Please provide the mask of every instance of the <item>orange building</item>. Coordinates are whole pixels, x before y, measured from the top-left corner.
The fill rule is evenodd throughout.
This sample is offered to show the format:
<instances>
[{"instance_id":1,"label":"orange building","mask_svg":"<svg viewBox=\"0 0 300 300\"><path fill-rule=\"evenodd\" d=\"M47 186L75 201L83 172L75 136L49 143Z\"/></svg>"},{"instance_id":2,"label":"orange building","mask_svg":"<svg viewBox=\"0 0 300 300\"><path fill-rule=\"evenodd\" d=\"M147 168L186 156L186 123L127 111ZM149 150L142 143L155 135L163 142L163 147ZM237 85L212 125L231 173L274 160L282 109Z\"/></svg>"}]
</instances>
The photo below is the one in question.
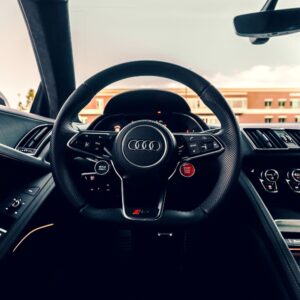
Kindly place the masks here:
<instances>
[{"instance_id":1,"label":"orange building","mask_svg":"<svg viewBox=\"0 0 300 300\"><path fill-rule=\"evenodd\" d=\"M300 123L300 89L284 88L265 88L261 89L247 88L225 88L220 90L232 108L240 123ZM105 89L95 96L89 104L81 111L80 116L81 120L86 123L90 123L97 117L103 113L103 110L108 101L116 94L127 91L129 89ZM180 95L186 100L190 107L192 112L202 117L204 121L210 124L214 124L218 123L217 119L207 107L198 99L197 95L187 88L174 88L168 90Z\"/></svg>"}]
</instances>

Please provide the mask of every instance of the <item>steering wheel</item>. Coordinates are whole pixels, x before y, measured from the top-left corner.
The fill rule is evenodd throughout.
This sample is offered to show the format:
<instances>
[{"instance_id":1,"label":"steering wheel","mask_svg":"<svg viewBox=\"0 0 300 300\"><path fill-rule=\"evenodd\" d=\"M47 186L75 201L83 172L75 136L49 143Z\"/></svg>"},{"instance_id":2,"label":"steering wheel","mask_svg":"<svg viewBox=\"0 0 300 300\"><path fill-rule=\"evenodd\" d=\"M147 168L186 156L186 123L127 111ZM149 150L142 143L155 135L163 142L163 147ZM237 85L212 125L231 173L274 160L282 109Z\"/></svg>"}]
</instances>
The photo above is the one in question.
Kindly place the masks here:
<instances>
[{"instance_id":1,"label":"steering wheel","mask_svg":"<svg viewBox=\"0 0 300 300\"><path fill-rule=\"evenodd\" d=\"M225 199L229 191L236 181L240 170L240 130L233 112L219 91L201 76L187 69L177 65L158 61L137 61L117 65L100 72L90 78L77 88L69 97L61 109L56 120L51 139L51 163L53 175L56 183L66 197L84 216L101 221L119 223L142 223L171 225L192 224L201 221L214 211ZM149 120L142 120L133 122L127 125L118 133L110 131L76 130L72 125L79 112L86 106L96 93L114 82L137 76L154 76L167 78L181 83L192 89L212 111L217 117L221 124L220 130L213 130L196 133L173 134L168 128L156 122ZM214 156L220 167L218 176L211 191L204 201L195 208L189 211L169 210L164 208L167 186L168 182L181 164L200 158L205 159L206 156ZM102 176L112 168L117 173L121 181L122 207L101 209L92 206L82 194L76 183L69 158L72 151L84 157L92 157L95 164L95 171Z\"/></svg>"}]
</instances>

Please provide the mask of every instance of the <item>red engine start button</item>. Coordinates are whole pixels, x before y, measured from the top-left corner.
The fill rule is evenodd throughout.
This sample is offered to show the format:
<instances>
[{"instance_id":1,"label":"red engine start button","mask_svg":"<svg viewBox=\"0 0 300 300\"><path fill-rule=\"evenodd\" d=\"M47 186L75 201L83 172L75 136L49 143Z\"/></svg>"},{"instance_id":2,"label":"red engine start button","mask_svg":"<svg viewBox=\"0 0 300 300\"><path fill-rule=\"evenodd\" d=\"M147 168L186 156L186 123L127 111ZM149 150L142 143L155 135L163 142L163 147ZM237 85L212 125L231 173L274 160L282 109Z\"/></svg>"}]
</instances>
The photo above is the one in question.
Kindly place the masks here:
<instances>
[{"instance_id":1,"label":"red engine start button","mask_svg":"<svg viewBox=\"0 0 300 300\"><path fill-rule=\"evenodd\" d=\"M193 176L194 175L196 170L195 169L194 165L190 163L185 163L181 164L181 165L179 169L180 174L184 177L188 177L188 178Z\"/></svg>"}]
</instances>

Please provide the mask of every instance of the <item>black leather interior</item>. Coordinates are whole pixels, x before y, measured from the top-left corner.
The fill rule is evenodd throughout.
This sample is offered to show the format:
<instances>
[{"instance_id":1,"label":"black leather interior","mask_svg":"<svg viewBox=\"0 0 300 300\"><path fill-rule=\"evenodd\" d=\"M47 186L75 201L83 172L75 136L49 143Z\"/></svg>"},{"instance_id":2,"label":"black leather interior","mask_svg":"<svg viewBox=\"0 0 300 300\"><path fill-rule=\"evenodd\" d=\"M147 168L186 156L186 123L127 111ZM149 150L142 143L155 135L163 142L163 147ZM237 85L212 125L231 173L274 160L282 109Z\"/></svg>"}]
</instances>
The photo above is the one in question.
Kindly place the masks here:
<instances>
[{"instance_id":1,"label":"black leather interior","mask_svg":"<svg viewBox=\"0 0 300 300\"><path fill-rule=\"evenodd\" d=\"M300 128L296 123L294 130L299 130L299 149L285 149L269 151L254 149L224 98L207 80L189 70L172 64L154 61L143 61L121 64L98 73L86 81L76 89L68 5L69 0L18 0L31 41L42 81L32 108L33 114L19 111L0 105L0 299L52 299L128 299L135 300L166 299L300 300L300 278L299 267L284 238L300 238L300 231L295 235L285 235L278 230L273 218L300 219L300 179L298 193L287 185L288 177L292 170L300 168ZM202 161L197 161L197 175L188 179L178 174L181 180L188 180L196 188L188 192L176 181L181 190L172 194L164 212L164 218L152 223L125 220L118 196L111 194L115 201L110 209L98 209L105 207L99 194L94 194L98 206L94 206L80 193L86 179L66 148L67 141L80 131L88 129L86 125L72 123L78 120L78 112L85 107L97 92L113 82L129 77L149 75L168 78L182 83L196 92L221 121L221 131L218 126L209 128L202 120L198 120L199 130L209 130L226 150L210 157L211 169ZM145 97L146 89L132 94L135 100L129 104L124 94L116 95L106 106L104 113L129 113L136 108L137 113L155 112L162 107L171 109L170 101L176 102L175 109L193 115L188 106L179 96L169 97L171 93L154 91ZM54 124L51 143L45 139L38 151L32 155L13 149L29 131L42 124ZM277 193L269 193L261 185L263 171L270 168L278 170L280 174L280 187ZM76 161L84 165L89 159L89 168L95 171L95 160L85 156ZM192 198L191 203L176 211L176 201L187 203ZM154 95L164 98L164 104L151 102ZM164 120L156 118L153 122L158 122L173 134ZM252 126L272 128L273 124L256 124ZM38 230L46 224L51 224L50 230ZM17 210L13 205L16 201L22 204ZM147 103L137 102L140 98L146 99ZM158 170L152 177L161 175ZM39 115L58 119L46 118Z\"/></svg>"},{"instance_id":2,"label":"black leather interior","mask_svg":"<svg viewBox=\"0 0 300 300\"><path fill-rule=\"evenodd\" d=\"M179 286L170 293L175 297L179 292L187 297L193 297L195 290L190 284L198 285L200 278L207 288L202 288L202 296L214 298L223 295L227 295L234 299L240 299L243 291L238 288L248 288L251 281L252 290L242 298L247 299L267 299L268 295L275 299L299 300L300 296L300 281L298 267L294 259L284 241L263 201L246 175L242 173L239 180L240 193L234 190L224 209L218 210L202 224L204 230L196 229L197 242L187 237L185 246L188 251L186 262L190 265L185 270L201 270L196 278L187 273L178 273L184 276L181 282L188 286ZM28 212L25 219L10 233L9 238L2 249L1 256L6 259L2 266L7 262L6 276L2 282L15 278L11 268L23 274L31 266L31 278L38 278L37 274L42 274L45 270L44 279L49 275L48 281L40 280L40 288L30 292L36 296L42 291L46 291L51 286L51 292L59 297L61 291L67 295L79 293L85 294L88 286L95 278L86 275L86 280L81 280L82 288L69 290L71 282L74 283L79 269L87 271L87 266L79 265L74 265L79 253L85 253L77 244L79 235L86 231L95 243L94 238L99 232L93 234L88 228L94 227L95 223L83 225L84 219L68 215L74 213L69 206L64 203L64 197L58 189L53 190L54 186L52 179L51 184L44 192L33 207ZM2 199L6 199L10 191L14 191L25 186L32 178L39 177L49 172L49 166L38 157L32 157L4 145L0 145L0 159L3 172L0 177L3 187L1 191ZM37 224L55 216L61 219L56 221L64 226L69 223L70 229L63 233L59 230L54 237L44 236L44 243L37 237L36 244L29 240L27 253L25 246L13 262L7 259L7 254L18 236L34 218L37 212ZM30 128L43 123L52 123L52 120L15 112L4 108L0 113L6 112L11 123L14 118L21 124L24 119ZM57 282L57 270L64 270L65 274L70 272L75 276L68 281ZM141 253L135 251L135 260L120 260L128 267L132 267L138 257L142 261L145 257L145 248ZM68 248L68 244L73 246L77 245L78 249L73 254L64 258L62 250ZM217 271L218 276L223 276L222 283L212 280L217 276L215 271L218 267L223 268L223 272ZM156 270L157 258L149 256L147 266L153 265ZM223 255L233 260L227 261L221 257L217 258L219 247L224 249ZM245 139L243 145L244 154L248 157L251 152ZM286 155L274 154L276 158L290 157L298 158L297 153ZM106 240L97 241L97 246L90 244L84 244L101 249ZM115 249L107 251L104 255L111 259ZM107 262L106 277L112 269L112 263ZM172 260L174 279L179 276ZM61 290L53 289L53 283L61 285ZM60 260L67 262L66 269L62 269L63 263L57 264ZM226 271L230 268L232 277L226 278ZM74 240L67 239L64 233L68 236L73 232ZM33 252L40 265L36 264L32 260ZM92 262L95 257L89 251L90 259L85 261ZM235 253L237 246L239 250L244 246L244 252ZM140 282L139 291L145 288L144 282ZM160 257L162 263L167 261L162 258L170 256L167 252L165 256ZM86 211L92 218L96 211ZM53 238L58 248L53 252ZM27 278L20 286L26 287L28 283ZM170 269L166 269L166 276L170 276ZM170 289L175 281L168 281ZM51 263L42 265L46 258ZM96 291L91 287L90 296ZM3 123L3 130L9 123ZM79 226L74 232L74 224ZM219 289L213 290L218 283ZM15 172L19 175L14 180ZM114 265L115 272L119 265ZM152 276L147 278L151 283ZM174 220L178 214L173 214ZM26 268L24 258L28 263ZM254 158L259 159L257 153ZM22 174L31 174L23 177ZM142 231L147 228L140 227ZM227 174L225 169L222 174ZM261 265L256 265L259 260ZM43 244L43 250L39 247ZM245 272L249 274L241 276ZM38 214L37 208L41 210ZM93 218L98 219L98 215ZM155 258L155 262L150 262ZM143 243L147 244L146 239Z\"/></svg>"}]
</instances>

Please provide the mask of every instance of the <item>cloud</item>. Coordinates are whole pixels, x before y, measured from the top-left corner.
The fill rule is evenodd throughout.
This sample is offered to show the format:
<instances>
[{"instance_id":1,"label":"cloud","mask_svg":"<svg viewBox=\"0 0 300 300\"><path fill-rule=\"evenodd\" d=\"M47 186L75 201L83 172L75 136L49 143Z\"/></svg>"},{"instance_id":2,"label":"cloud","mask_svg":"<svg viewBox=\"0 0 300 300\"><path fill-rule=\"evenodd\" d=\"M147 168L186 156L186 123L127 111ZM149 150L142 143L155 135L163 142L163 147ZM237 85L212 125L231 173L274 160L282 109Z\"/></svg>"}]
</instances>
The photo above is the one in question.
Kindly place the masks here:
<instances>
[{"instance_id":1,"label":"cloud","mask_svg":"<svg viewBox=\"0 0 300 300\"><path fill-rule=\"evenodd\" d=\"M250 68L250 69L232 73L233 74L217 73L209 78L212 83L218 87L233 87L231 88L240 87L252 87L257 88L262 87L270 87L274 88L278 87L282 88L287 87L300 87L300 65L290 66L285 65L273 67L264 65L258 65Z\"/></svg>"},{"instance_id":2,"label":"cloud","mask_svg":"<svg viewBox=\"0 0 300 300\"><path fill-rule=\"evenodd\" d=\"M198 73L202 75L218 88L300 88L300 65L289 66L285 65L273 67L265 65L256 65L246 70L238 71L230 73L220 72L214 74L210 76L206 74L203 74L199 71ZM110 86L116 88L126 88L130 89L145 88L159 88L163 89L172 88L182 88L184 86L176 82L161 78L153 77L142 77L138 78L134 78L120 81ZM16 108L17 102L17 98L14 94L6 93L7 96L12 106ZM21 95L25 95L28 88L23 88Z\"/></svg>"},{"instance_id":3,"label":"cloud","mask_svg":"<svg viewBox=\"0 0 300 300\"><path fill-rule=\"evenodd\" d=\"M219 72L212 75L211 76L199 73L209 80L214 85L219 88L296 88L300 87L300 65L290 66L285 65L274 67L263 65L257 65L245 70L228 73ZM113 87L132 88L181 88L184 86L176 82L161 78L150 77L136 78L128 80L121 81L112 85Z\"/></svg>"}]
</instances>

